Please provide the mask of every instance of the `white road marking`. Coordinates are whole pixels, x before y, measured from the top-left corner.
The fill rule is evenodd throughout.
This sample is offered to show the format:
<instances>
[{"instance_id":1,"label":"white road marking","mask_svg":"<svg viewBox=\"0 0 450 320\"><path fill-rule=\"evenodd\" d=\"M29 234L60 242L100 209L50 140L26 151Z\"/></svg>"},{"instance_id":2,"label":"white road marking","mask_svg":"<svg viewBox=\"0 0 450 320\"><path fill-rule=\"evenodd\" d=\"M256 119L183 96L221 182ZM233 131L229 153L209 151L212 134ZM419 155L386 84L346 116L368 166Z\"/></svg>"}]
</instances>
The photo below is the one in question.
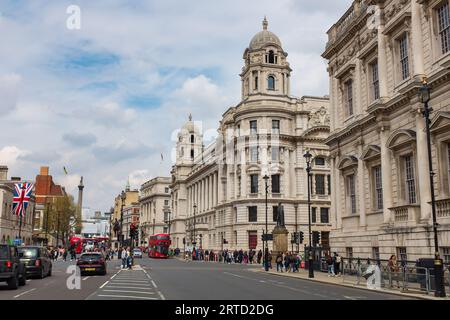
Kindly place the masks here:
<instances>
[{"instance_id":1,"label":"white road marking","mask_svg":"<svg viewBox=\"0 0 450 320\"><path fill-rule=\"evenodd\" d=\"M144 287L127 286L119 286L109 285L105 288L119 288L136 289L141 289L146 290L150 289L150 286Z\"/></svg>"},{"instance_id":2,"label":"white road marking","mask_svg":"<svg viewBox=\"0 0 450 320\"><path fill-rule=\"evenodd\" d=\"M144 294L148 294L152 295L156 293L153 292L147 292L139 291L123 290L114 290L116 289L112 290L104 289L103 292L118 292L133 293Z\"/></svg>"},{"instance_id":3,"label":"white road marking","mask_svg":"<svg viewBox=\"0 0 450 320\"><path fill-rule=\"evenodd\" d=\"M159 291L157 291L160 296L162 300L165 300L165 298L163 294Z\"/></svg>"},{"instance_id":4,"label":"white road marking","mask_svg":"<svg viewBox=\"0 0 450 320\"><path fill-rule=\"evenodd\" d=\"M19 297L35 290L36 290L36 288L32 288L34 289L31 289L27 291L21 293L13 297L15 298Z\"/></svg>"},{"instance_id":5,"label":"white road marking","mask_svg":"<svg viewBox=\"0 0 450 320\"><path fill-rule=\"evenodd\" d=\"M152 279L151 282L155 289L157 288L157 285L156 284Z\"/></svg>"},{"instance_id":6,"label":"white road marking","mask_svg":"<svg viewBox=\"0 0 450 320\"><path fill-rule=\"evenodd\" d=\"M108 297L123 298L140 299L152 300L156 300L156 298L150 297L131 296L119 295L97 295L100 297Z\"/></svg>"},{"instance_id":7,"label":"white road marking","mask_svg":"<svg viewBox=\"0 0 450 320\"><path fill-rule=\"evenodd\" d=\"M138 284L141 283L146 283L149 281L143 280L127 280L115 279L111 281L115 282L119 282L134 283Z\"/></svg>"},{"instance_id":8,"label":"white road marking","mask_svg":"<svg viewBox=\"0 0 450 320\"><path fill-rule=\"evenodd\" d=\"M104 287L105 285L109 283L109 280L107 281L101 286L100 285L100 289Z\"/></svg>"},{"instance_id":9,"label":"white road marking","mask_svg":"<svg viewBox=\"0 0 450 320\"><path fill-rule=\"evenodd\" d=\"M83 281L88 279L89 278L91 277L89 276L86 277L82 279Z\"/></svg>"}]
</instances>

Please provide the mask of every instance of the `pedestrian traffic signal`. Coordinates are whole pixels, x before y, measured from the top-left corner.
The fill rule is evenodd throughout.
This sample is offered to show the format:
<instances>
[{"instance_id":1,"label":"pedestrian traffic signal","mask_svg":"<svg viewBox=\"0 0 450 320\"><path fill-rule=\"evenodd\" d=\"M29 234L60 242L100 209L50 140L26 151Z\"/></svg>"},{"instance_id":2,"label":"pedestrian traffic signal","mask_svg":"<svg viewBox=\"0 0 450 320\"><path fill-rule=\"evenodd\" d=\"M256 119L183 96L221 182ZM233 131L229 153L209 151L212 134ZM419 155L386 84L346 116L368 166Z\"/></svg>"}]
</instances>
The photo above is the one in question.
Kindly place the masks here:
<instances>
[{"instance_id":1,"label":"pedestrian traffic signal","mask_svg":"<svg viewBox=\"0 0 450 320\"><path fill-rule=\"evenodd\" d=\"M299 236L299 243L303 243L304 239L304 235L303 231L300 231Z\"/></svg>"},{"instance_id":2,"label":"pedestrian traffic signal","mask_svg":"<svg viewBox=\"0 0 450 320\"><path fill-rule=\"evenodd\" d=\"M184 237L183 239L183 245L187 244L186 243L186 239Z\"/></svg>"}]
</instances>

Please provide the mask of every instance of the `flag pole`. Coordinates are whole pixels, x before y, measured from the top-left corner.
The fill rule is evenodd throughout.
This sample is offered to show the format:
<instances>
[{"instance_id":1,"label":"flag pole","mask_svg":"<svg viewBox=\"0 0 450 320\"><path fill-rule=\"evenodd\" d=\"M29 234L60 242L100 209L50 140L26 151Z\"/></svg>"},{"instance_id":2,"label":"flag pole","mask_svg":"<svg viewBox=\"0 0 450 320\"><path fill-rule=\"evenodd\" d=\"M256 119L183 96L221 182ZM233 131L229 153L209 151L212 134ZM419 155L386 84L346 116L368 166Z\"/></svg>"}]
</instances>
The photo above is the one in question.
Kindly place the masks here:
<instances>
[{"instance_id":1,"label":"flag pole","mask_svg":"<svg viewBox=\"0 0 450 320\"><path fill-rule=\"evenodd\" d=\"M21 235L22 221L22 214L20 214L19 219L19 239L21 239Z\"/></svg>"}]
</instances>

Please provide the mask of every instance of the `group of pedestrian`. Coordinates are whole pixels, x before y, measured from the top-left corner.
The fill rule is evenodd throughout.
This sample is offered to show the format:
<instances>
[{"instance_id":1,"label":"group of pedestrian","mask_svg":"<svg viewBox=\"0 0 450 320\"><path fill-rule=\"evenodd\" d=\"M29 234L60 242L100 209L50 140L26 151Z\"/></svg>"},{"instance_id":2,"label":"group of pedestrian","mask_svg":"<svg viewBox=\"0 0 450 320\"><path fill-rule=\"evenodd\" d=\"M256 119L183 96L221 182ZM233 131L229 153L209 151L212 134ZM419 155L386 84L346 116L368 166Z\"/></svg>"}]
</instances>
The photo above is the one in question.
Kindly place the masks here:
<instances>
[{"instance_id":1,"label":"group of pedestrian","mask_svg":"<svg viewBox=\"0 0 450 320\"><path fill-rule=\"evenodd\" d=\"M118 251L118 258L120 255L122 262L121 268L124 269L132 269L133 262L133 258L131 252L131 248L129 247L125 247L123 248L119 248Z\"/></svg>"},{"instance_id":2,"label":"group of pedestrian","mask_svg":"<svg viewBox=\"0 0 450 320\"><path fill-rule=\"evenodd\" d=\"M227 263L229 264L233 263L246 264L251 264L260 263L261 258L260 257L261 253L262 255L261 249L257 254L255 250L251 249L249 251L245 251L241 249L239 250L235 249L234 251L226 249L227 250L220 251L219 254L219 261L223 263Z\"/></svg>"},{"instance_id":3,"label":"group of pedestrian","mask_svg":"<svg viewBox=\"0 0 450 320\"><path fill-rule=\"evenodd\" d=\"M331 255L332 254L327 252L325 255L325 259L327 266L328 273L328 277L340 276L341 274L341 256L335 252Z\"/></svg>"},{"instance_id":4,"label":"group of pedestrian","mask_svg":"<svg viewBox=\"0 0 450 320\"><path fill-rule=\"evenodd\" d=\"M277 272L283 272L283 267L285 272L298 272L301 265L302 260L300 255L295 253L289 252L285 252L287 253L280 253L276 256L276 260Z\"/></svg>"}]
</instances>

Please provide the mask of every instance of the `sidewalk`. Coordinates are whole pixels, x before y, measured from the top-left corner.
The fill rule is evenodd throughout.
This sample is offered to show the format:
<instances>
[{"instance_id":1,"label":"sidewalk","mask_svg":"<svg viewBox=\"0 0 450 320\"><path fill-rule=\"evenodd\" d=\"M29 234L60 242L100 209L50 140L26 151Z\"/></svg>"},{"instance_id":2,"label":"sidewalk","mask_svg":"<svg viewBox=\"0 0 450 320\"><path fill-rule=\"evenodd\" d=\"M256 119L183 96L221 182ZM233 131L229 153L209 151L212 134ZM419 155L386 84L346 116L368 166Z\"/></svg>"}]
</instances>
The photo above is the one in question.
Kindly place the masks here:
<instances>
[{"instance_id":1,"label":"sidewalk","mask_svg":"<svg viewBox=\"0 0 450 320\"><path fill-rule=\"evenodd\" d=\"M283 277L288 277L295 278L322 283L348 287L361 289L366 290L372 290L363 285L358 285L349 283L345 283L343 277L328 277L327 273L318 271L314 271L314 278L308 278L308 271L304 269L300 269L300 271L295 273L289 272L277 272L271 270L267 272L260 268L257 269L249 269L249 271L257 272L262 273L267 273ZM380 290L376 290L381 292L407 297L422 299L427 300L450 300L450 297L444 298L439 298L423 293L405 292L389 289L383 288Z\"/></svg>"}]
</instances>

